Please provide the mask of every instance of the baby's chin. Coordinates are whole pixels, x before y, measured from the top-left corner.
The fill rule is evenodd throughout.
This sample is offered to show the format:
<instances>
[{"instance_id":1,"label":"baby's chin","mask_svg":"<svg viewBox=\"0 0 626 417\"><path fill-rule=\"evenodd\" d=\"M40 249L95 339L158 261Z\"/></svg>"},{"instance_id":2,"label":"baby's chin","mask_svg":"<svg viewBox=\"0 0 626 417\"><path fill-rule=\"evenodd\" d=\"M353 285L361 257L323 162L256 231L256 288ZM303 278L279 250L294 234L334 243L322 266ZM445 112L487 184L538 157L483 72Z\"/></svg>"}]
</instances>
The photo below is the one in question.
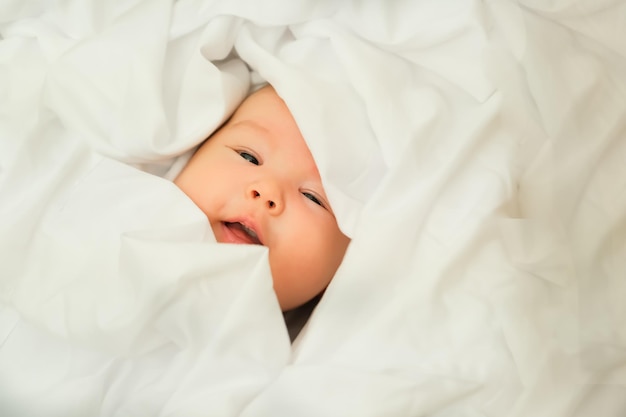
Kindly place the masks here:
<instances>
[{"instance_id":1,"label":"baby's chin","mask_svg":"<svg viewBox=\"0 0 626 417\"><path fill-rule=\"evenodd\" d=\"M305 304L323 291L331 280L333 274L324 273L318 268L304 268L300 262L293 262L292 257L280 257L280 253L273 252L269 247L269 260L275 293L282 311L287 311ZM226 222L217 220L210 223L216 241L220 243L234 244L265 245L252 239L238 226L228 226Z\"/></svg>"}]
</instances>

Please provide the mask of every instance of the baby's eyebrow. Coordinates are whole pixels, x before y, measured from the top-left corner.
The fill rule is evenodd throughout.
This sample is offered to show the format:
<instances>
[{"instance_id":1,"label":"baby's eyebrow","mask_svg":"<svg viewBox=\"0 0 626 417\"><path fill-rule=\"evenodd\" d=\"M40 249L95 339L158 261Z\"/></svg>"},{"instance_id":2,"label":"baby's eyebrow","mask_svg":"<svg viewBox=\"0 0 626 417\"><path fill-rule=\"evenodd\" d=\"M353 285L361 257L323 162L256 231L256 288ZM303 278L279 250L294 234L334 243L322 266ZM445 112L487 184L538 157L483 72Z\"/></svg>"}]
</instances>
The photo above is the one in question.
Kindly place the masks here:
<instances>
[{"instance_id":1,"label":"baby's eyebrow","mask_svg":"<svg viewBox=\"0 0 626 417\"><path fill-rule=\"evenodd\" d=\"M243 120L237 122L232 125L232 128L241 128L252 129L256 131L256 132L265 136L269 135L269 133L267 129L256 122L251 120Z\"/></svg>"}]
</instances>

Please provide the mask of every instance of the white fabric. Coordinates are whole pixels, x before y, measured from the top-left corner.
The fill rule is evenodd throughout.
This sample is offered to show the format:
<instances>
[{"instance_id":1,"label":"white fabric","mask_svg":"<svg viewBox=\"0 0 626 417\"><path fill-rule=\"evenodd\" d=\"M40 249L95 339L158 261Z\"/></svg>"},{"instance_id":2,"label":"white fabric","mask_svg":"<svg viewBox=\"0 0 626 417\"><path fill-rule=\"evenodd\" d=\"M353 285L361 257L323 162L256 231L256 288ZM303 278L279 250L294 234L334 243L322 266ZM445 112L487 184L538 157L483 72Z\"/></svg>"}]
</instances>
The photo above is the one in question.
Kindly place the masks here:
<instances>
[{"instance_id":1,"label":"white fabric","mask_svg":"<svg viewBox=\"0 0 626 417\"><path fill-rule=\"evenodd\" d=\"M0 4L0 354L0 415L13 416L438 416L616 416L626 414L626 99L626 3L619 0L364 1L72 0L54 2L10 0ZM342 266L296 343L291 347L273 291L264 247L217 245L202 213L163 175L230 115L251 87L265 81L272 83L291 109L315 157L341 227L353 239Z\"/></svg>"}]
</instances>

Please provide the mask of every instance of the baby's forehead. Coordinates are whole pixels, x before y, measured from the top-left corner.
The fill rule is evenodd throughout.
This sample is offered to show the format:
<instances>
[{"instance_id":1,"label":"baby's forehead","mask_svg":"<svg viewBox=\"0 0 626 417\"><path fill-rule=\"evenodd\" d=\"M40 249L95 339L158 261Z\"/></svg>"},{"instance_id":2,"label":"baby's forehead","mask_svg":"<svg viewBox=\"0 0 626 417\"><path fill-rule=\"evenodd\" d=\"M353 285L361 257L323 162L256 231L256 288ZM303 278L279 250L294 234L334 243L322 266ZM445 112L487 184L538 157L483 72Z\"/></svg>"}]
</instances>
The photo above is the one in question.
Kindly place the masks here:
<instances>
[{"instance_id":1,"label":"baby's forehead","mask_svg":"<svg viewBox=\"0 0 626 417\"><path fill-rule=\"evenodd\" d=\"M269 134L273 136L288 137L293 140L305 143L304 139L296 122L287 106L278 95L271 90L264 90L255 93L246 99L235 112L227 124L234 128L243 128L255 130L260 134Z\"/></svg>"},{"instance_id":2,"label":"baby's forehead","mask_svg":"<svg viewBox=\"0 0 626 417\"><path fill-rule=\"evenodd\" d=\"M257 115L271 115L278 118L292 119L291 112L286 104L275 91L272 87L265 87L254 92L244 99L242 103L238 107L233 114L232 119L237 120L241 118L253 118Z\"/></svg>"}]
</instances>

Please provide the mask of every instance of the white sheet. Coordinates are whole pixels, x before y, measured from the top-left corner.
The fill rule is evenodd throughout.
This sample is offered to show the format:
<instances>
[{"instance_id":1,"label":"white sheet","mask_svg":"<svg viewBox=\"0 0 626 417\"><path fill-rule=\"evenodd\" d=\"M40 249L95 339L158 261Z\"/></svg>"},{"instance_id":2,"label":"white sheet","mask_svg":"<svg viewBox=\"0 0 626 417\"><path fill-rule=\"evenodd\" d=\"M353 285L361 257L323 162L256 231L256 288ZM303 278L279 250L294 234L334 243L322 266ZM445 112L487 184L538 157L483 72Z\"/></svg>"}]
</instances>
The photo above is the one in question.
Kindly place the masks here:
<instances>
[{"instance_id":1,"label":"white sheet","mask_svg":"<svg viewBox=\"0 0 626 417\"><path fill-rule=\"evenodd\" d=\"M626 139L626 6L620 0L498 1L291 2L126 0L114 3L71 0L59 3L8 1L0 5L0 267L0 411L11 416L159 415L284 416L617 416L625 413L626 283ZM354 239L342 266L292 349L273 292L264 248L217 245L201 212L163 176L177 157L197 144L227 118L252 85L269 80L289 105L316 159L341 228Z\"/></svg>"}]
</instances>

